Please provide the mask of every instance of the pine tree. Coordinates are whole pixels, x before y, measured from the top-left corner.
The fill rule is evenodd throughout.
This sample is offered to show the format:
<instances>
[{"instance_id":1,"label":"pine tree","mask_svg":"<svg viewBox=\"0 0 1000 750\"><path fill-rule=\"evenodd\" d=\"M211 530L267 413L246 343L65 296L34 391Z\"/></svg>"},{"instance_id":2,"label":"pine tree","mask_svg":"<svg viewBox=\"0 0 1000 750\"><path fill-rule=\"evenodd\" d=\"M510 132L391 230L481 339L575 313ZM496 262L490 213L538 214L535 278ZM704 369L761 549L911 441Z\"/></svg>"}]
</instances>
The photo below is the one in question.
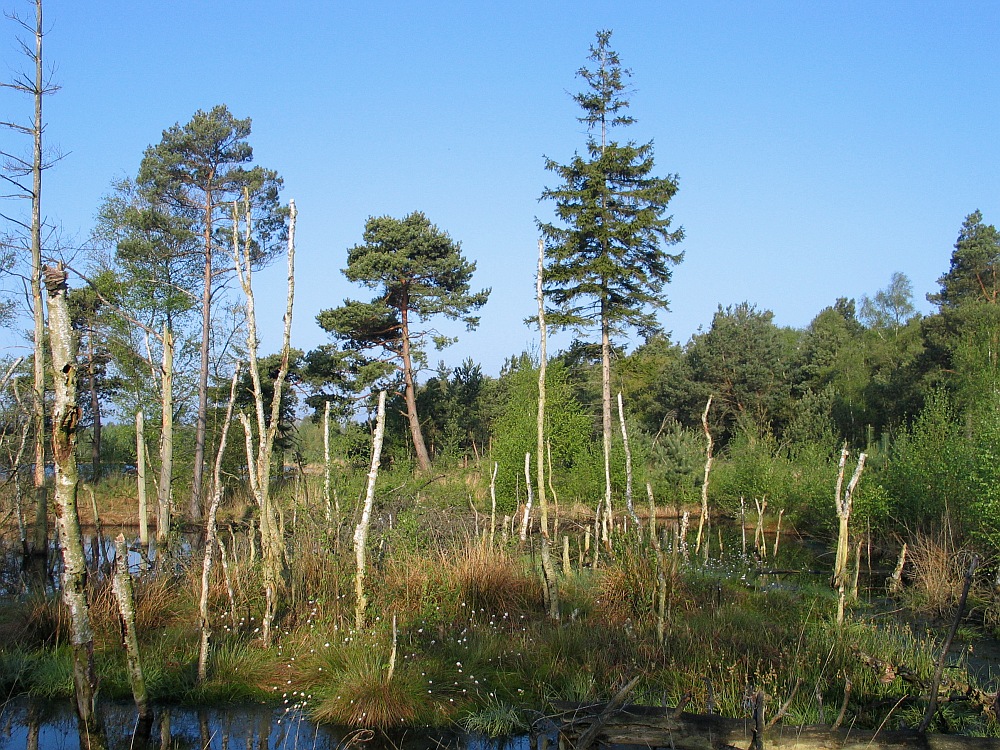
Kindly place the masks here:
<instances>
[{"instance_id":1,"label":"pine tree","mask_svg":"<svg viewBox=\"0 0 1000 750\"><path fill-rule=\"evenodd\" d=\"M555 308L545 314L553 327L584 329L599 325L602 357L602 420L605 466L605 501L611 503L610 458L612 428L610 375L611 339L632 327L647 336L660 331L655 312L668 308L662 289L671 278L671 267L682 259L682 254L670 254L664 249L682 240L682 229L671 229L671 218L665 211L677 188L677 176L654 177L653 143L618 142L610 138L610 130L636 122L628 113L626 79L632 74L621 66L617 53L610 48L611 31L599 31L589 57L596 67L577 71L588 87L573 98L584 109L580 119L589 129L585 155L576 154L566 166L546 158L546 168L559 176L561 185L543 190L542 198L554 201L558 223L539 223L546 242L545 295Z\"/></svg>"},{"instance_id":2,"label":"pine tree","mask_svg":"<svg viewBox=\"0 0 1000 750\"><path fill-rule=\"evenodd\" d=\"M220 277L232 271L229 253L231 233L224 230L232 214L231 204L247 195L252 205L255 236L252 249L254 265L260 265L282 249L280 243L285 237L287 210L280 206L278 194L283 182L275 172L253 164L253 151L248 141L251 130L251 118L236 119L225 105L219 105L207 112L199 110L186 125L177 124L164 131L160 143L146 149L136 181L140 189L149 193L151 205L191 220L201 237L202 288L201 299L202 326L193 484L189 511L193 518L200 518L208 400L209 349L212 319L211 308L219 290L225 287Z\"/></svg>"},{"instance_id":3,"label":"pine tree","mask_svg":"<svg viewBox=\"0 0 1000 750\"><path fill-rule=\"evenodd\" d=\"M322 311L317 318L321 327L335 336L347 350L357 353L382 350L389 360L380 363L376 357L372 363L386 366L362 368L372 375L385 375L394 371L402 377L406 412L418 465L422 471L430 470L430 461L417 412L415 381L416 364L422 360L422 341L431 336L439 349L451 341L422 326L432 317L438 315L465 322L469 330L477 326L480 319L472 314L486 303L490 289L470 293L470 281L476 266L461 254L461 245L430 222L423 213L415 212L400 220L389 217L371 217L366 224L362 244L350 249L344 274L350 280L376 291L376 296L370 303L347 299L342 306Z\"/></svg>"}]
</instances>

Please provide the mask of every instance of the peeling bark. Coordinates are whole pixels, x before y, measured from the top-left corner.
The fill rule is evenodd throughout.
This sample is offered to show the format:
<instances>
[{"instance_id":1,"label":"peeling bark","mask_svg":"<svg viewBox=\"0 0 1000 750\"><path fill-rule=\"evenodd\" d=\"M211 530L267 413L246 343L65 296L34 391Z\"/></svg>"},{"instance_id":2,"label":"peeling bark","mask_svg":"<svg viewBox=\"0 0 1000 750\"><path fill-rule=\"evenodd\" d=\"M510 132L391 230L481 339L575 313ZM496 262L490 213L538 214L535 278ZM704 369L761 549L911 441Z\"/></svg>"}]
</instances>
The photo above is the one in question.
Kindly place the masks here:
<instances>
[{"instance_id":1,"label":"peeling bark","mask_svg":"<svg viewBox=\"0 0 1000 750\"><path fill-rule=\"evenodd\" d=\"M49 335L52 357L55 396L52 421L52 448L55 465L55 495L60 546L63 563L62 598L69 612L76 710L78 718L82 747L85 739L89 748L103 748L105 744L95 706L97 686L93 655L94 641L88 601L88 577L77 503L79 478L75 450L81 412L77 399L77 380L76 343L67 302L67 273L61 265L44 269L49 315Z\"/></svg>"}]
</instances>

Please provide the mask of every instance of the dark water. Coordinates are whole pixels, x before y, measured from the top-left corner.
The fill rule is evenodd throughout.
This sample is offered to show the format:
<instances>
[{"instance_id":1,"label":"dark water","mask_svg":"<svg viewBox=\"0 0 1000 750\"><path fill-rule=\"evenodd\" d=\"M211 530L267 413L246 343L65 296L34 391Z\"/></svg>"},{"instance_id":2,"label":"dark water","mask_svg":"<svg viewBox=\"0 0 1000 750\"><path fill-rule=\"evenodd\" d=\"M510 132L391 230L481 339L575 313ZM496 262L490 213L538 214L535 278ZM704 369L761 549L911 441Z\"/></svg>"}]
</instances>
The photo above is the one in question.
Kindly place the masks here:
<instances>
[{"instance_id":1,"label":"dark water","mask_svg":"<svg viewBox=\"0 0 1000 750\"><path fill-rule=\"evenodd\" d=\"M370 733L318 726L299 713L253 705L240 705L207 709L158 708L148 748L152 750L345 750L349 748L416 750L423 748L462 750L530 750L531 744L527 736L500 741L465 735L434 735L411 733L386 739L375 737ZM0 705L0 750L77 750L80 746L76 717L70 704L17 699ZM105 704L100 708L110 750L127 750L137 746L134 736L137 714L130 704Z\"/></svg>"}]
</instances>

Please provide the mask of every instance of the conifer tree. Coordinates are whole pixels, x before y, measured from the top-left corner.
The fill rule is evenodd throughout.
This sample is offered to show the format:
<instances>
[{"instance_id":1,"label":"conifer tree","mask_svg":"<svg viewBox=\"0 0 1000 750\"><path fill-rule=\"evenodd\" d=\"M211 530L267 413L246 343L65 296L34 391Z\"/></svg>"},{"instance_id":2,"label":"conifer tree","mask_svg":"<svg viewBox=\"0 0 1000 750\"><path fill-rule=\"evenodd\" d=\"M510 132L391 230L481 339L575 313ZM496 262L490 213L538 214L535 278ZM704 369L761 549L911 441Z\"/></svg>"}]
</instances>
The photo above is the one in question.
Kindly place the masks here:
<instances>
[{"instance_id":1,"label":"conifer tree","mask_svg":"<svg viewBox=\"0 0 1000 750\"><path fill-rule=\"evenodd\" d=\"M280 206L278 194L283 182L275 172L253 164L253 151L248 141L251 130L251 118L236 119L225 105L219 105L206 112L199 110L186 125L177 124L164 131L160 143L146 149L136 183L150 195L150 203L172 214L189 218L201 239L200 258L202 269L201 313L202 323L193 485L189 512L194 519L201 516L201 496L207 420L209 353L212 321L211 308L219 290L225 287L219 277L233 272L229 256L230 232L224 231L232 213L231 204L246 197L251 203L255 233L251 260L256 267L274 256L285 236L287 209Z\"/></svg>"},{"instance_id":2,"label":"conifer tree","mask_svg":"<svg viewBox=\"0 0 1000 750\"><path fill-rule=\"evenodd\" d=\"M611 31L599 31L589 54L595 68L581 68L578 72L587 89L573 97L584 111L578 119L589 127L585 155L577 154L565 165L546 158L546 168L560 177L561 185L543 190L542 199L555 201L556 223L539 223L546 242L545 294L554 308L546 313L550 326L583 329L599 326L602 364L602 418L605 471L605 501L610 504L610 458L612 427L610 375L612 338L631 328L647 336L660 331L655 312L668 308L662 289L671 278L671 269L683 256L665 251L684 237L681 229L671 229L671 218L665 211L677 188L677 176L653 177L653 143L619 142L610 137L612 129L635 123L628 111L626 79L632 74L620 64L618 54L610 48Z\"/></svg>"},{"instance_id":3,"label":"conifer tree","mask_svg":"<svg viewBox=\"0 0 1000 750\"><path fill-rule=\"evenodd\" d=\"M461 252L461 245L429 221L423 213L415 212L401 219L373 216L367 221L362 244L348 250L348 264L344 271L345 277L377 292L371 303L347 299L342 306L322 311L317 318L321 327L335 336L349 352L365 355L369 366L362 366L361 386L395 372L402 377L407 419L419 468L427 472L431 466L417 411L415 379L416 364L422 360L422 342L430 336L439 349L452 341L423 326L430 318L439 315L464 322L469 330L478 326L479 318L472 314L486 303L490 290L470 292L470 283L476 264L465 259ZM376 356L380 349L385 359Z\"/></svg>"}]
</instances>

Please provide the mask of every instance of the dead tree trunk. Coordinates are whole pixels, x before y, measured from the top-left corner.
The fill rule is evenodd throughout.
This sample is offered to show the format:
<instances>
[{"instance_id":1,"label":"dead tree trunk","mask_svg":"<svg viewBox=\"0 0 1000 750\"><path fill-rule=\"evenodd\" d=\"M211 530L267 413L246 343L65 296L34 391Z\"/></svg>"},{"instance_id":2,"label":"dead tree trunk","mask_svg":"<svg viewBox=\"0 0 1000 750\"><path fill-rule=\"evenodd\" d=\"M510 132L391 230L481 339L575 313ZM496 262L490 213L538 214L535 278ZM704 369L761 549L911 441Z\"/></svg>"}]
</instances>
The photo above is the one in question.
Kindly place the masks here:
<instances>
[{"instance_id":1,"label":"dead tree trunk","mask_svg":"<svg viewBox=\"0 0 1000 750\"><path fill-rule=\"evenodd\" d=\"M136 426L136 448L137 452L136 459L139 536L140 544L144 551L148 550L149 541L148 530L148 519L146 473L144 422L144 415L141 409L136 412L135 422Z\"/></svg>"},{"instance_id":2,"label":"dead tree trunk","mask_svg":"<svg viewBox=\"0 0 1000 750\"><path fill-rule=\"evenodd\" d=\"M161 399L160 471L157 492L157 533L156 537L157 547L162 552L167 545L171 520L171 495L173 452L173 374L174 344L173 333L165 323L162 340Z\"/></svg>"},{"instance_id":3,"label":"dead tree trunk","mask_svg":"<svg viewBox=\"0 0 1000 750\"><path fill-rule=\"evenodd\" d=\"M536 292L540 341L538 389L538 405L536 425L537 492L541 518L541 559L549 618L557 621L560 617L558 589L555 567L552 561L548 517L548 509L545 479L545 418L546 396L547 342L543 291L544 255L544 242L538 240L538 264L536 282ZM530 484L530 476L526 476L526 481ZM526 473L529 466L526 460Z\"/></svg>"},{"instance_id":4,"label":"dead tree trunk","mask_svg":"<svg viewBox=\"0 0 1000 750\"><path fill-rule=\"evenodd\" d=\"M713 460L713 448L714 444L708 422L708 416L712 401L712 396L709 396L702 417L702 424L706 439L706 459L701 494L701 513L696 541L696 553L700 550L705 527L710 528L708 497L709 478ZM709 540L706 538L706 547Z\"/></svg>"},{"instance_id":5,"label":"dead tree trunk","mask_svg":"<svg viewBox=\"0 0 1000 750\"><path fill-rule=\"evenodd\" d=\"M617 397L618 414L623 441L623 446L626 462L626 507L629 515L636 527L636 532L641 534L641 526L639 518L634 508L633 491L633 470L632 457L623 406L623 400L621 392L618 392Z\"/></svg>"},{"instance_id":6,"label":"dead tree trunk","mask_svg":"<svg viewBox=\"0 0 1000 750\"><path fill-rule=\"evenodd\" d=\"M262 640L266 646L270 646L273 626L286 576L286 555L279 511L275 507L270 491L270 474L273 449L280 418L281 395L289 367L290 341L294 293L294 273L296 210L294 201L290 201L287 253L288 263L286 307L279 369L274 379L269 418L265 413L264 397L257 357L258 340L251 269L252 229L249 198L245 197L244 222L245 231L241 244L239 233L240 219L238 206L234 203L233 258L246 303L247 347L250 373L254 396L258 445L254 448L252 430L245 414L239 415L245 430L250 483L259 508L265 594L265 609L262 619Z\"/></svg>"},{"instance_id":7,"label":"dead tree trunk","mask_svg":"<svg viewBox=\"0 0 1000 750\"><path fill-rule=\"evenodd\" d=\"M129 678L138 714L136 737L148 739L152 727L153 715L149 702L139 649L136 622L134 591L128 563L128 550L123 533L119 534L115 541L116 556L113 589L118 604L122 627L123 641L126 652Z\"/></svg>"},{"instance_id":8,"label":"dead tree trunk","mask_svg":"<svg viewBox=\"0 0 1000 750\"><path fill-rule=\"evenodd\" d=\"M861 476L866 459L866 454L862 452L859 456L857 465L845 491L843 485L846 464L849 453L846 442L841 452L835 489L835 506L839 522L838 541L834 569L832 579L832 585L839 590L846 586L849 550L849 523L853 505L853 495Z\"/></svg>"},{"instance_id":9,"label":"dead tree trunk","mask_svg":"<svg viewBox=\"0 0 1000 750\"><path fill-rule=\"evenodd\" d=\"M356 597L355 624L357 630L363 629L366 620L367 600L364 584L366 572L366 545L381 455L385 426L385 391L381 391L379 396L375 430L373 440L372 460L367 480L366 493L361 518L355 530L354 541L356 563L355 590Z\"/></svg>"},{"instance_id":10,"label":"dead tree trunk","mask_svg":"<svg viewBox=\"0 0 1000 750\"><path fill-rule=\"evenodd\" d=\"M61 266L47 267L44 271L49 313L49 337L52 353L53 375L55 396L52 425L52 447L55 466L55 494L61 554L63 562L62 598L69 612L76 706L82 745L86 736L90 747L103 748L105 744L95 706L97 684L93 656L94 640L89 610L86 560L83 545L77 501L79 479L75 451L81 410L77 401L77 382L76 345L67 302L67 271Z\"/></svg>"},{"instance_id":11,"label":"dead tree trunk","mask_svg":"<svg viewBox=\"0 0 1000 750\"><path fill-rule=\"evenodd\" d=\"M967 737L939 734L927 734L917 731L873 731L854 728L836 729L827 726L777 725L763 727L754 737L755 722L712 715L682 713L678 710L644 706L627 706L609 714L603 705L594 705L567 711L560 718L560 737L570 743L570 747L583 748L583 739L598 747L673 748L677 750L714 750L754 747L754 739L759 740L759 746L772 750L904 750L908 748L927 748L931 750L1000 750L1000 739Z\"/></svg>"}]
</instances>

